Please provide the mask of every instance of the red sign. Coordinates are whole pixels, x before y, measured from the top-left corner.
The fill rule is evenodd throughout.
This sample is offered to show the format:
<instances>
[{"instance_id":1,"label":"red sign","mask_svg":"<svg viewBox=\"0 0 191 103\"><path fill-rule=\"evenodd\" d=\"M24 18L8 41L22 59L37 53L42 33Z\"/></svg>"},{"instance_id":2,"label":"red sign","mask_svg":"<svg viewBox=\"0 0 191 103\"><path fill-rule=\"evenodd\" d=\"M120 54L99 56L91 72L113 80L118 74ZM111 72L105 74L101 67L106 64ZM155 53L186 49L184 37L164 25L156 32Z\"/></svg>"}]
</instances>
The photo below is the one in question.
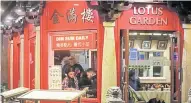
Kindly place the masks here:
<instances>
[{"instance_id":1,"label":"red sign","mask_svg":"<svg viewBox=\"0 0 191 103\"><path fill-rule=\"evenodd\" d=\"M64 50L79 49L95 49L96 47L95 38L95 34L74 34L72 35L53 35L52 38L52 49L55 50Z\"/></svg>"},{"instance_id":2,"label":"red sign","mask_svg":"<svg viewBox=\"0 0 191 103\"><path fill-rule=\"evenodd\" d=\"M119 28L123 29L136 30L153 30L172 31L176 30L176 26L179 25L179 21L178 17L176 13L172 11L164 5L152 4L153 5L143 4L133 4L133 5L130 9L123 11L123 14L118 20L119 23L118 24Z\"/></svg>"},{"instance_id":3,"label":"red sign","mask_svg":"<svg viewBox=\"0 0 191 103\"><path fill-rule=\"evenodd\" d=\"M59 1L57 2L47 2L47 9L48 7L47 14L47 19L48 29L50 31L55 31L70 30L74 30L91 29L97 29L98 16L98 12L97 11L92 9L87 6L87 2L85 1L69 1L71 2L65 1Z\"/></svg>"}]
</instances>

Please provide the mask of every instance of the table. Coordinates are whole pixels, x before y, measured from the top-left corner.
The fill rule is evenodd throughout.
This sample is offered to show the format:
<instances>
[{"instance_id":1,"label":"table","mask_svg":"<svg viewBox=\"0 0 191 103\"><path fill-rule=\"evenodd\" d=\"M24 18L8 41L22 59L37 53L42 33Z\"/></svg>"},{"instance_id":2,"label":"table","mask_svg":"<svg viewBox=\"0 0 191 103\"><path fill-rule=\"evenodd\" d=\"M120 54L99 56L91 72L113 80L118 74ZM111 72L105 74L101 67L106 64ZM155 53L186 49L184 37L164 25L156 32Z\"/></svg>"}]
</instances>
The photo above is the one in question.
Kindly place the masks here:
<instances>
[{"instance_id":1,"label":"table","mask_svg":"<svg viewBox=\"0 0 191 103\"><path fill-rule=\"evenodd\" d=\"M170 99L171 95L170 96L170 91L134 91L138 94L147 102L151 99L155 98L164 100L165 103L170 103Z\"/></svg>"},{"instance_id":2,"label":"table","mask_svg":"<svg viewBox=\"0 0 191 103\"><path fill-rule=\"evenodd\" d=\"M34 90L30 91L18 97L18 99L22 102L20 103L24 103L25 100L31 100L36 102L34 103L39 103L37 102L41 100L52 101L63 101L67 103L69 103L76 99L78 99L78 103L81 103L81 96L85 94L87 92L85 91L74 91L58 90Z\"/></svg>"},{"instance_id":3,"label":"table","mask_svg":"<svg viewBox=\"0 0 191 103\"><path fill-rule=\"evenodd\" d=\"M1 99L2 103L4 103L4 100L10 98L21 95L29 91L29 88L21 87L7 91L4 92L0 94L2 98Z\"/></svg>"}]
</instances>

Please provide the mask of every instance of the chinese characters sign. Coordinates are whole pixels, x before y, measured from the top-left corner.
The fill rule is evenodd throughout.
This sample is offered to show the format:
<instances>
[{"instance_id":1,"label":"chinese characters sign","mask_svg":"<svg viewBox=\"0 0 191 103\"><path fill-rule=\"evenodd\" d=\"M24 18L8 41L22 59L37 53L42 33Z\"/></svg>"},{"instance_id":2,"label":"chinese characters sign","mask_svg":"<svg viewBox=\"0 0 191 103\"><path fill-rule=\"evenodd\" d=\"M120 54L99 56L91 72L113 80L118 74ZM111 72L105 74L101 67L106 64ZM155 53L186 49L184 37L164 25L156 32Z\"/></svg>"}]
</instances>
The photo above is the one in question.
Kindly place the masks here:
<instances>
[{"instance_id":1,"label":"chinese characters sign","mask_svg":"<svg viewBox=\"0 0 191 103\"><path fill-rule=\"evenodd\" d=\"M57 24L60 23L59 18L62 19L66 19L68 23L72 23L70 22L76 23L77 21L77 19L81 19L81 20L83 23L88 22L93 22L91 23L95 22L93 20L94 16L93 9L87 8L82 11L81 11L80 15L78 15L76 14L76 10L75 8L71 8L67 10L66 16L62 15L61 12L59 12L56 10L55 9L50 19L50 21L51 19L53 24Z\"/></svg>"},{"instance_id":2,"label":"chinese characters sign","mask_svg":"<svg viewBox=\"0 0 191 103\"><path fill-rule=\"evenodd\" d=\"M95 34L78 34L76 35L60 35L52 36L52 49L55 50L61 50L76 49L94 49L96 47L95 44Z\"/></svg>"},{"instance_id":3,"label":"chinese characters sign","mask_svg":"<svg viewBox=\"0 0 191 103\"><path fill-rule=\"evenodd\" d=\"M52 66L54 67L50 67L48 73L49 71L49 77L48 75L49 80L48 78L49 82L49 89L62 89L62 77L61 79L62 75L60 74L62 74L61 70L61 66Z\"/></svg>"},{"instance_id":4,"label":"chinese characters sign","mask_svg":"<svg viewBox=\"0 0 191 103\"><path fill-rule=\"evenodd\" d=\"M89 22L93 22L92 18L93 19L94 18L93 14L92 10L93 12L93 10L89 8L87 9L83 9L85 10L81 13L83 22L87 22L85 21Z\"/></svg>"},{"instance_id":5,"label":"chinese characters sign","mask_svg":"<svg viewBox=\"0 0 191 103\"><path fill-rule=\"evenodd\" d=\"M53 24L57 24L60 23L59 18L60 17L65 17L61 14L56 10L55 9L52 15L51 19L53 22Z\"/></svg>"}]
</instances>

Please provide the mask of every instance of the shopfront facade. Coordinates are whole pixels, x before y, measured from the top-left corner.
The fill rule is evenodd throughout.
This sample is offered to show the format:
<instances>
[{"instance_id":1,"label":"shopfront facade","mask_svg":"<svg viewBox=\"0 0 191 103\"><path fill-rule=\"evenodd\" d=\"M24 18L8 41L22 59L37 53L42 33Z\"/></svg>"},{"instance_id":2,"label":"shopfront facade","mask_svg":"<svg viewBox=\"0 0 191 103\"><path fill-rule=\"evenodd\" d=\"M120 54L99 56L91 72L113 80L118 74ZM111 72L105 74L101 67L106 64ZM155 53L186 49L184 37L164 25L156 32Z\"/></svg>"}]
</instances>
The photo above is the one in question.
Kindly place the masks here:
<instances>
[{"instance_id":1,"label":"shopfront facade","mask_svg":"<svg viewBox=\"0 0 191 103\"><path fill-rule=\"evenodd\" d=\"M30 24L25 25L24 32L24 49L21 54L13 52L11 48L17 48L13 46L18 45L10 42L9 58L10 68L9 66L10 77L12 77L13 70L21 70L14 79L15 82L21 80L23 86L28 87L31 89L62 89L61 67L62 59L67 56L74 56L79 64L82 65L83 69L93 68L97 73L97 98L90 98L86 97L82 98L82 103L102 103L106 100L105 96L108 88L112 86L120 86L122 82L122 71L123 65L129 66L129 59L127 51L130 47L126 44L126 50L123 51L122 45L123 37L128 44L131 40L125 37L131 38L129 34L138 33L153 33L174 34L179 40L179 45L177 50L170 49L171 45L171 39L168 40L168 49L161 51L168 54L168 60L172 59L172 55L169 51L176 51L178 57L177 64L181 63L183 43L182 41L184 36L180 21L178 15L164 4L144 4L134 3L131 8L122 12L120 17L114 22L103 22L97 11L88 7L86 1L58 1L60 2L47 1L40 20L40 27L35 27L34 25ZM13 64L12 66L12 54L25 59L20 60L21 62L22 69L15 69L14 66L20 66ZM164 74L165 81L159 80L159 82L171 84L171 75ZM140 50L145 51L140 46L141 41L136 39L135 45ZM153 47L155 51L159 52L156 46L159 40L149 40L154 43ZM156 79L149 79L149 77L141 80L152 83ZM181 65L176 65L176 75L180 74L178 67ZM180 79L176 76L176 85L180 85ZM170 74L171 74L170 65L165 70ZM43 103L51 103L56 102L40 101ZM13 77L9 84L13 85ZM178 86L175 90L179 90ZM17 39L13 39L13 41Z\"/></svg>"},{"instance_id":2,"label":"shopfront facade","mask_svg":"<svg viewBox=\"0 0 191 103\"><path fill-rule=\"evenodd\" d=\"M98 79L97 88L97 98L84 98L81 100L85 103L95 103L99 102L101 93L101 70L102 52L101 48L103 40L102 35L100 31L102 25L100 24L97 11L93 10L87 6L86 2L81 1L77 2L69 1L71 2L64 1L60 2L47 2L47 3L41 18L40 31L40 69L40 89L62 89L62 84L61 71L60 73L62 60L65 57L74 56L77 62L83 67L84 71L89 68L93 68L97 73L97 81ZM55 77L51 76L52 73L57 70L59 72ZM58 81L57 83L53 83L53 81Z\"/></svg>"},{"instance_id":3,"label":"shopfront facade","mask_svg":"<svg viewBox=\"0 0 191 103\"><path fill-rule=\"evenodd\" d=\"M155 4L143 3L136 3L128 10L126 10L122 13L120 18L116 21L117 27L115 28L119 31L115 34L118 39L115 41L117 46L116 47L117 56L118 72L119 74L121 71L121 75L118 75L118 81L124 82L122 78L124 72L119 70L123 70L127 65L129 71L133 69L138 71L137 75L140 79L141 85L144 84L146 85L165 84L171 85L171 94L169 93L169 101L172 99L171 103L174 99L170 98L170 94L172 97L176 92L178 95L177 99L180 103L181 92L180 91L182 74L181 67L182 56L183 46L183 40L184 36L180 21L178 15L164 4L160 3ZM164 62L161 64L155 65L154 62L158 57L162 57ZM172 36L176 36L175 37L177 41L176 44L172 43ZM165 48L160 48L160 43L164 42ZM148 41L148 45L144 47L144 43L146 44ZM133 56L133 52L134 53L138 54ZM152 60L153 64L149 64ZM174 70L174 74L172 70L174 66ZM171 64L164 64L168 62ZM124 45L128 42L129 44ZM157 73L158 69L160 72ZM175 62L174 64L171 62Z\"/></svg>"}]
</instances>

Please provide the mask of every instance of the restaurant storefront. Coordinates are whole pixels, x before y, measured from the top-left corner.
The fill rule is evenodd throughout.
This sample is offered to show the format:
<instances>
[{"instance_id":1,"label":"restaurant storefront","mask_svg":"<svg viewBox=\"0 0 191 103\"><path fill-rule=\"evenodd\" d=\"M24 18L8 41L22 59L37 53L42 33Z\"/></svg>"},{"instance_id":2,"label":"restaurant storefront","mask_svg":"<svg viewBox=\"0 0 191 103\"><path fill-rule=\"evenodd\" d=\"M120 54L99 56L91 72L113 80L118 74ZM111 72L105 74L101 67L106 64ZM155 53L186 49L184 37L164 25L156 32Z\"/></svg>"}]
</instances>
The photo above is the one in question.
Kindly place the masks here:
<instances>
[{"instance_id":1,"label":"restaurant storefront","mask_svg":"<svg viewBox=\"0 0 191 103\"><path fill-rule=\"evenodd\" d=\"M118 35L118 39L116 40L117 54L118 73L122 73L118 77L118 81L124 82L124 73L127 66L129 72L131 71L135 71L135 76L140 78L140 87L136 92L139 94L148 102L150 99L159 98L166 103L169 103L176 100L180 102L181 92L180 92L182 73L181 68L183 41L183 30L181 26L181 23L178 16L175 12L171 10L164 4L160 4L135 3L129 10L125 10L122 14L120 18L116 21L118 33L115 35ZM128 76L129 84L131 84L131 80L132 78ZM161 88L165 88L165 91L161 90ZM153 91L156 91L156 93L152 94ZM162 97L154 97L157 95ZM172 97L175 95L176 93L176 97ZM164 97L162 96L167 95Z\"/></svg>"},{"instance_id":2,"label":"restaurant storefront","mask_svg":"<svg viewBox=\"0 0 191 103\"><path fill-rule=\"evenodd\" d=\"M102 34L98 31L100 31L100 25L97 11L91 9L87 7L86 1L75 2L71 1L70 2L64 1L62 2L47 2L44 12L41 18L40 33L40 42L41 46L40 51L41 51L40 58L40 89L55 89L62 90L62 82L64 78L62 76L62 71L61 67L64 58L70 57L74 57L76 62L81 65L84 71L90 68L94 69L97 73L97 95L93 98L86 96L82 98L82 102L87 103L95 103L99 102L101 93L100 89L101 89L100 85L101 81L101 58L102 58L101 54L101 47L103 43L102 38ZM85 87L81 87L80 90L81 90ZM47 101L43 102L47 103Z\"/></svg>"},{"instance_id":3,"label":"restaurant storefront","mask_svg":"<svg viewBox=\"0 0 191 103\"><path fill-rule=\"evenodd\" d=\"M62 65L64 57L74 57L76 62L81 65L84 71L85 71L89 68L95 69L97 76L97 92L96 97L92 98L86 95L82 99L82 103L99 103L105 101L106 97L105 97L108 87L115 86L121 86L124 80L124 67L135 70L140 79L141 86L146 85L160 84L168 86L168 95L172 96L177 91L179 98L181 94L179 91L181 74L180 70L181 64L183 41L183 33L180 21L177 14L171 10L164 4L144 4L134 3L131 8L122 12L120 17L114 22L104 22L100 19L97 11L88 7L86 1L64 1L56 2L50 1L47 2L40 20L40 27L35 27L31 24L26 24L24 31L24 49L23 53L24 57L24 68L21 73L16 73L13 75L19 75L14 80L22 82L21 86L29 87L31 89L35 89L62 90ZM17 66L19 72L19 65L13 64L10 68ZM54 102L42 101L40 103L52 103ZM14 52L13 54L20 56ZM180 101L180 98L175 99ZM180 75L175 77L173 75ZM160 61L166 61L165 63ZM9 80L13 81L13 78ZM169 91L171 87L172 91ZM176 87L173 86L175 83ZM8 84L12 84L12 82Z\"/></svg>"}]
</instances>

